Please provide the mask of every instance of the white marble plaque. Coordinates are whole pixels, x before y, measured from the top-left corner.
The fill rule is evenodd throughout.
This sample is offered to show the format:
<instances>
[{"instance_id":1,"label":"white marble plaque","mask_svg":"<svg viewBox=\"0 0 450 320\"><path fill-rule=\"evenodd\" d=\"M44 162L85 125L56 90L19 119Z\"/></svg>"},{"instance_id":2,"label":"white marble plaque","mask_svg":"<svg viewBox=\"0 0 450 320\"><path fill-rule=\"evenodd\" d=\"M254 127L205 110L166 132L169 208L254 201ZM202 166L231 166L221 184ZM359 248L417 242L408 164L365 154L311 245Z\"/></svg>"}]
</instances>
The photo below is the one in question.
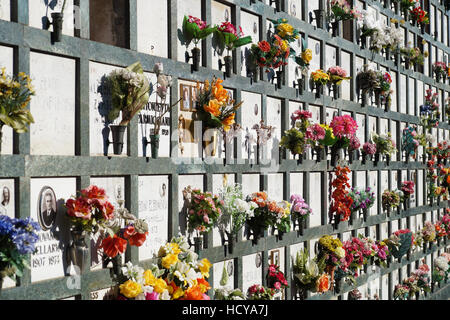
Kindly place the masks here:
<instances>
[{"instance_id":1,"label":"white marble plaque","mask_svg":"<svg viewBox=\"0 0 450 320\"><path fill-rule=\"evenodd\" d=\"M283 195L283 188L284 190L283 183L283 174L268 174L268 194L271 199L276 201L280 201L284 200Z\"/></svg>"},{"instance_id":2,"label":"white marble plaque","mask_svg":"<svg viewBox=\"0 0 450 320\"><path fill-rule=\"evenodd\" d=\"M56 12L61 12L64 0L35 0L33 1L29 1L29 25L36 28L42 29L46 29L45 25L47 21L52 23L51 13ZM73 36L75 27L74 22L74 11L76 8L73 4L73 0L68 0L65 7L64 12L63 28L62 33L66 35ZM53 31L53 25L47 30Z\"/></svg>"},{"instance_id":3,"label":"white marble plaque","mask_svg":"<svg viewBox=\"0 0 450 320\"><path fill-rule=\"evenodd\" d=\"M397 85L397 76L396 72L391 71L390 73L392 81L391 85L391 89L393 89L393 93L391 95L391 111L397 112L398 111L397 102L397 89L396 91Z\"/></svg>"},{"instance_id":4,"label":"white marble plaque","mask_svg":"<svg viewBox=\"0 0 450 320\"><path fill-rule=\"evenodd\" d=\"M177 19L178 30L181 34L182 30L183 21L185 15L188 16L190 15L201 19L201 3L197 0L177 0L177 10L178 8ZM177 42L178 48L178 61L185 62L185 58L186 46L182 45L180 41ZM190 55L192 55L191 50L196 46L192 42L187 49ZM201 45L199 42L199 47L201 50ZM188 63L192 63L192 59L191 61Z\"/></svg>"},{"instance_id":5,"label":"white marble plaque","mask_svg":"<svg viewBox=\"0 0 450 320\"><path fill-rule=\"evenodd\" d=\"M407 98L406 76L402 74L400 76L400 89L403 94L401 94L400 101L400 105L399 112L404 113L406 113L406 96Z\"/></svg>"},{"instance_id":6,"label":"white marble plaque","mask_svg":"<svg viewBox=\"0 0 450 320\"><path fill-rule=\"evenodd\" d=\"M10 21L10 0L0 0L0 19Z\"/></svg>"},{"instance_id":7,"label":"white marble plaque","mask_svg":"<svg viewBox=\"0 0 450 320\"><path fill-rule=\"evenodd\" d=\"M167 19L168 13L168 7L167 0L152 1L144 0L137 0L137 51L149 54L164 57L168 57L168 23Z\"/></svg>"},{"instance_id":8,"label":"white marble plaque","mask_svg":"<svg viewBox=\"0 0 450 320\"><path fill-rule=\"evenodd\" d=\"M243 134L242 157L245 159L256 159L255 150L256 145L257 141L257 135L256 130L252 129L254 125L259 124L262 118L262 106L261 95L253 93L242 91L242 98L243 104L241 108L242 117L242 121L241 125L243 129Z\"/></svg>"},{"instance_id":9,"label":"white marble plaque","mask_svg":"<svg viewBox=\"0 0 450 320\"><path fill-rule=\"evenodd\" d=\"M244 293L247 293L248 288L255 284L262 284L262 261L263 257L261 252L250 255L244 256L242 257L243 269L242 268L243 283L242 288Z\"/></svg>"},{"instance_id":10,"label":"white marble plaque","mask_svg":"<svg viewBox=\"0 0 450 320\"><path fill-rule=\"evenodd\" d=\"M213 264L213 269L214 281L213 285L214 289L224 288L225 289L233 289L235 288L234 283L235 267L234 262L233 260L226 260ZM228 280L225 285L221 285L222 277L225 277L228 276Z\"/></svg>"},{"instance_id":11,"label":"white marble plaque","mask_svg":"<svg viewBox=\"0 0 450 320\"><path fill-rule=\"evenodd\" d=\"M259 16L251 14L241 10L241 26L245 37L246 36L252 36L252 43L251 43L244 46L240 47L241 53L241 72L240 72L242 76L247 76L246 62L249 52L250 48L253 42L255 44L260 40L260 35Z\"/></svg>"},{"instance_id":12,"label":"white marble plaque","mask_svg":"<svg viewBox=\"0 0 450 320\"><path fill-rule=\"evenodd\" d=\"M36 123L30 125L30 152L34 155L75 155L75 80L76 76L75 65L75 60L49 55L32 52L30 54L30 72L33 85L35 89L36 95L32 97L30 104L30 109Z\"/></svg>"},{"instance_id":13,"label":"white marble plaque","mask_svg":"<svg viewBox=\"0 0 450 320\"><path fill-rule=\"evenodd\" d=\"M112 141L112 135L110 132L109 124L111 124L107 117L111 107L111 97L105 81L110 72L120 68L109 65L91 62L89 64L90 73L89 80L89 92L90 126L90 152L91 156L101 156L113 153L113 147L111 144L108 149L108 141ZM127 131L125 131L124 138L123 154L126 154L127 146ZM120 117L114 121L114 124L119 124L120 120Z\"/></svg>"},{"instance_id":14,"label":"white marble plaque","mask_svg":"<svg viewBox=\"0 0 450 320\"><path fill-rule=\"evenodd\" d=\"M320 60L321 46L320 41L316 40L312 38L308 38L308 48L312 50L312 59L310 63L310 68L309 66L310 73L319 69L320 69Z\"/></svg>"},{"instance_id":15,"label":"white marble plaque","mask_svg":"<svg viewBox=\"0 0 450 320\"><path fill-rule=\"evenodd\" d=\"M321 208L322 200L322 193L316 191L322 190L321 179L321 173L314 172L316 173L310 173L310 177L309 194L310 201L309 205L315 214L310 216L310 227L318 226L321 225L321 216L322 212ZM323 199L326 201L328 199ZM325 194L323 197L325 198Z\"/></svg>"},{"instance_id":16,"label":"white marble plaque","mask_svg":"<svg viewBox=\"0 0 450 320\"><path fill-rule=\"evenodd\" d=\"M272 139L267 142L266 147L266 152L265 156L267 159L271 159L272 164L278 164L279 162L280 148L279 144L281 139L281 118L282 100L278 99L267 97L267 125L274 127L276 129L272 135Z\"/></svg>"},{"instance_id":17,"label":"white marble plaque","mask_svg":"<svg viewBox=\"0 0 450 320\"><path fill-rule=\"evenodd\" d=\"M351 66L351 54L344 51L341 51L341 65L343 69L347 71L347 76L352 76L352 78L355 76L350 74ZM346 100L350 100L351 98L351 83L352 79L341 82L341 85L342 99Z\"/></svg>"},{"instance_id":18,"label":"white marble plaque","mask_svg":"<svg viewBox=\"0 0 450 320\"><path fill-rule=\"evenodd\" d=\"M185 200L183 196L183 191L187 186L191 186L192 189L199 189L204 191L204 179L203 175L180 175L178 183L179 187L178 194L179 194L178 199L179 222L179 230L183 235L187 235L187 211L184 205Z\"/></svg>"},{"instance_id":19,"label":"white marble plaque","mask_svg":"<svg viewBox=\"0 0 450 320\"><path fill-rule=\"evenodd\" d=\"M377 171L370 171L369 176L369 185L372 190L377 194L377 188L378 182ZM373 205L370 209L370 215L376 215L378 211L377 210L377 201L375 201Z\"/></svg>"},{"instance_id":20,"label":"white marble plaque","mask_svg":"<svg viewBox=\"0 0 450 320\"><path fill-rule=\"evenodd\" d=\"M143 245L139 249L139 260L144 260L152 258L154 253L156 255L160 247L168 241L169 213L169 180L168 176L139 176L139 218L143 219L147 222L149 230L147 239Z\"/></svg>"},{"instance_id":21,"label":"white marble plaque","mask_svg":"<svg viewBox=\"0 0 450 320\"><path fill-rule=\"evenodd\" d=\"M303 198L303 193L304 189L303 187L304 179L303 181L304 173L299 173L291 172L290 175L290 191L291 195L296 194L301 195ZM290 201L290 197L289 199L285 199L285 200Z\"/></svg>"},{"instance_id":22,"label":"white marble plaque","mask_svg":"<svg viewBox=\"0 0 450 320\"><path fill-rule=\"evenodd\" d=\"M155 117L160 115L159 109L170 107L170 89L164 102L155 92L150 96L148 104L144 107L138 115L138 155L147 157L151 156L151 152L150 135L154 133L155 121ZM170 137L171 133L170 126L170 110L164 114L161 120L161 125L159 134L160 136L160 140L158 153L158 157L170 157ZM157 78L154 73L144 73L148 79L154 86L154 90L156 90ZM176 108L177 106L172 107Z\"/></svg>"},{"instance_id":23,"label":"white marble plaque","mask_svg":"<svg viewBox=\"0 0 450 320\"><path fill-rule=\"evenodd\" d=\"M288 13L292 16L297 18L298 19L302 19L302 1L300 0L289 0L289 8Z\"/></svg>"},{"instance_id":24,"label":"white marble plaque","mask_svg":"<svg viewBox=\"0 0 450 320\"><path fill-rule=\"evenodd\" d=\"M326 53L325 66L325 72L331 67L336 66L336 59L337 55L336 51L336 47L326 45L325 49Z\"/></svg>"},{"instance_id":25,"label":"white marble plaque","mask_svg":"<svg viewBox=\"0 0 450 320\"><path fill-rule=\"evenodd\" d=\"M221 190L225 187L228 186L233 186L235 183L235 175L233 174L213 174L212 179L213 187L212 191L214 195L215 194L219 195ZM222 236L218 228L214 228L213 231L213 246L221 246L222 244Z\"/></svg>"},{"instance_id":26,"label":"white marble plaque","mask_svg":"<svg viewBox=\"0 0 450 320\"><path fill-rule=\"evenodd\" d=\"M13 72L13 56L14 52L12 48L4 46L0 46L0 68L6 68L6 73L11 76ZM2 131L3 135L1 143L1 154L12 154L13 150L13 129L7 126L3 126ZM7 8L4 6L5 0L1 0L0 3L0 19L2 19L1 12L1 8ZM8 4L8 10L9 8L9 2Z\"/></svg>"},{"instance_id":27,"label":"white marble plaque","mask_svg":"<svg viewBox=\"0 0 450 320\"><path fill-rule=\"evenodd\" d=\"M70 230L69 220L64 216L66 215L64 205L66 200L76 193L76 178L37 178L31 179L30 188L30 198L31 218L39 222L42 230L38 232L39 240L36 245L37 253L31 255L31 281L34 282L54 278L62 277L69 272L69 265L66 257L67 249L70 239Z\"/></svg>"},{"instance_id":28,"label":"white marble plaque","mask_svg":"<svg viewBox=\"0 0 450 320\"><path fill-rule=\"evenodd\" d=\"M242 188L244 196L244 197L253 193L256 192L260 191L260 175L258 174L243 174L242 177Z\"/></svg>"},{"instance_id":29,"label":"white marble plaque","mask_svg":"<svg viewBox=\"0 0 450 320\"><path fill-rule=\"evenodd\" d=\"M356 114L356 119L355 119L358 125L358 127L356 133L357 138L359 139L361 144L361 148L366 141L365 136L365 115L361 114Z\"/></svg>"},{"instance_id":30,"label":"white marble plaque","mask_svg":"<svg viewBox=\"0 0 450 320\"><path fill-rule=\"evenodd\" d=\"M296 80L302 77L302 72L300 66L292 59L288 59L288 64L287 69L288 67L289 82L287 85L290 87L294 87L294 83L297 84ZM291 49L295 51L295 55L297 56L301 55L302 51L302 37L300 36L297 40L290 43L290 45Z\"/></svg>"},{"instance_id":31,"label":"white marble plaque","mask_svg":"<svg viewBox=\"0 0 450 320\"><path fill-rule=\"evenodd\" d=\"M408 78L408 82L409 88L408 92L409 92L409 106L408 114L413 115L414 115L417 107L415 103L415 82L413 78ZM416 113L419 114L419 112Z\"/></svg>"},{"instance_id":32,"label":"white marble plaque","mask_svg":"<svg viewBox=\"0 0 450 320\"><path fill-rule=\"evenodd\" d=\"M109 201L115 208L119 208L118 200L125 200L125 178L121 177L94 177L90 179L90 185L95 185L99 187L104 189ZM91 270L98 269L102 269L102 260L103 250L98 248L100 246L102 239L97 235L93 235L95 236L91 236ZM130 212L136 216L137 212ZM122 255L122 259L124 262L124 255Z\"/></svg>"},{"instance_id":33,"label":"white marble plaque","mask_svg":"<svg viewBox=\"0 0 450 320\"><path fill-rule=\"evenodd\" d=\"M14 187L14 179L0 179L0 215L5 215L11 218L15 218L15 210ZM16 282L10 279L7 276L4 280L2 288L14 287Z\"/></svg>"},{"instance_id":34,"label":"white marble plaque","mask_svg":"<svg viewBox=\"0 0 450 320\"><path fill-rule=\"evenodd\" d=\"M232 20L231 13L231 7L227 5L221 3L217 1L211 1L211 26L221 26L222 23L227 21L234 24ZM212 68L218 70L219 70L219 58L223 62L223 57L228 55L226 48L220 56L218 52L216 52L213 47L212 54ZM222 70L225 71L225 67L222 67ZM237 26L238 31L240 26ZM231 51L229 54L232 55Z\"/></svg>"}]
</instances>

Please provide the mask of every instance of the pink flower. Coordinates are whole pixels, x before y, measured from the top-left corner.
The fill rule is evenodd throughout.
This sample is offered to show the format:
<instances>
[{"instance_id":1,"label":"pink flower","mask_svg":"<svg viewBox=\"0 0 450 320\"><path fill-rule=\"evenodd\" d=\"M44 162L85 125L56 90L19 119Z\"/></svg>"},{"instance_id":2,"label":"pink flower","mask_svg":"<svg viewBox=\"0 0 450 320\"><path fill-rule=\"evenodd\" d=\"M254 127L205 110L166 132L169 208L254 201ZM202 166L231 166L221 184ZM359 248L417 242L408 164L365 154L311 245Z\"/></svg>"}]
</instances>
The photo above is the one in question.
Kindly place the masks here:
<instances>
[{"instance_id":1,"label":"pink flower","mask_svg":"<svg viewBox=\"0 0 450 320\"><path fill-rule=\"evenodd\" d=\"M208 224L209 224L210 221L208 216L206 215L203 216L203 221Z\"/></svg>"},{"instance_id":2,"label":"pink flower","mask_svg":"<svg viewBox=\"0 0 450 320\"><path fill-rule=\"evenodd\" d=\"M152 293L146 293L146 300L159 300L159 294L157 292L153 291Z\"/></svg>"},{"instance_id":3,"label":"pink flower","mask_svg":"<svg viewBox=\"0 0 450 320\"><path fill-rule=\"evenodd\" d=\"M275 282L274 287L275 289L280 290L281 288L281 283L279 282Z\"/></svg>"},{"instance_id":4,"label":"pink flower","mask_svg":"<svg viewBox=\"0 0 450 320\"><path fill-rule=\"evenodd\" d=\"M342 116L338 116L334 117L330 125L333 131L333 133L336 137L341 138L346 138L350 139L351 137L355 135L356 131L358 128L357 122L351 117L348 115L344 115Z\"/></svg>"},{"instance_id":5,"label":"pink flower","mask_svg":"<svg viewBox=\"0 0 450 320\"><path fill-rule=\"evenodd\" d=\"M311 118L312 118L312 114L310 111L304 110L297 110L292 114L291 119L294 121L305 119L305 120Z\"/></svg>"},{"instance_id":6,"label":"pink flower","mask_svg":"<svg viewBox=\"0 0 450 320\"><path fill-rule=\"evenodd\" d=\"M202 296L204 301L205 300L210 300L210 297L207 295L203 293Z\"/></svg>"},{"instance_id":7,"label":"pink flower","mask_svg":"<svg viewBox=\"0 0 450 320\"><path fill-rule=\"evenodd\" d=\"M363 146L363 150L366 154L371 155L375 154L377 150L376 145L369 142L365 142Z\"/></svg>"},{"instance_id":8,"label":"pink flower","mask_svg":"<svg viewBox=\"0 0 450 320\"><path fill-rule=\"evenodd\" d=\"M240 27L240 32L238 33L236 28L232 23L228 22L223 22L221 26L218 29L219 31L233 34L234 35L238 38L243 35L242 30Z\"/></svg>"},{"instance_id":9,"label":"pink flower","mask_svg":"<svg viewBox=\"0 0 450 320\"><path fill-rule=\"evenodd\" d=\"M355 135L350 138L349 147L349 149L354 150L356 150L360 148L360 144L361 145L359 140L356 135Z\"/></svg>"},{"instance_id":10,"label":"pink flower","mask_svg":"<svg viewBox=\"0 0 450 320\"><path fill-rule=\"evenodd\" d=\"M346 77L347 75L347 71L342 68L338 66L334 66L329 68L328 71L331 75L335 75L341 77Z\"/></svg>"},{"instance_id":11,"label":"pink flower","mask_svg":"<svg viewBox=\"0 0 450 320\"><path fill-rule=\"evenodd\" d=\"M207 25L206 22L201 20L201 19L191 16L189 16L188 22L191 23L196 23L200 30L201 30L205 29Z\"/></svg>"},{"instance_id":12,"label":"pink flower","mask_svg":"<svg viewBox=\"0 0 450 320\"><path fill-rule=\"evenodd\" d=\"M306 133L306 138L314 141L323 140L325 137L326 133L324 128L318 124L315 124L307 128Z\"/></svg>"}]
</instances>

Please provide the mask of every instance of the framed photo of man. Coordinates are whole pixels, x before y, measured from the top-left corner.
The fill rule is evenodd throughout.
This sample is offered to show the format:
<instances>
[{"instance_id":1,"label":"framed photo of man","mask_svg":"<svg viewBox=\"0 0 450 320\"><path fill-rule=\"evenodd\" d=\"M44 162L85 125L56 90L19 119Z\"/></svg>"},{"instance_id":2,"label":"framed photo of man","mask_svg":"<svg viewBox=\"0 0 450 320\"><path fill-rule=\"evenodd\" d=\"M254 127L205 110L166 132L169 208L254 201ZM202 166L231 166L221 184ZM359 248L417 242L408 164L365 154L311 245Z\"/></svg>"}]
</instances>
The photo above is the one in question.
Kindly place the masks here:
<instances>
[{"instance_id":1,"label":"framed photo of man","mask_svg":"<svg viewBox=\"0 0 450 320\"><path fill-rule=\"evenodd\" d=\"M57 204L55 192L52 188L48 186L44 186L41 190L39 194L38 201L38 217L39 223L43 231L50 230L53 226L56 220L57 208Z\"/></svg>"}]
</instances>

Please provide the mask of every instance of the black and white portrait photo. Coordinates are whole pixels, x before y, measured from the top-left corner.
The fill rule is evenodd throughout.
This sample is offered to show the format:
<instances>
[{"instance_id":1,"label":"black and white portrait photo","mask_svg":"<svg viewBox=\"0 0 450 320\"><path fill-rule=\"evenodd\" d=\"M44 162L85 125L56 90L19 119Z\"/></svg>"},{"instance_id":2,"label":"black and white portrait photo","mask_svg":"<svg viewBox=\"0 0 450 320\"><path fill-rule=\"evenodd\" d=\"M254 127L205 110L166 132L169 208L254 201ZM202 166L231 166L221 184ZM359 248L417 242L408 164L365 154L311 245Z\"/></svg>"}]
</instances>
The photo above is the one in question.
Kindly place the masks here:
<instances>
[{"instance_id":1,"label":"black and white portrait photo","mask_svg":"<svg viewBox=\"0 0 450 320\"><path fill-rule=\"evenodd\" d=\"M257 268L260 268L262 264L262 258L261 253L257 253L255 256L255 264Z\"/></svg>"},{"instance_id":2,"label":"black and white portrait photo","mask_svg":"<svg viewBox=\"0 0 450 320\"><path fill-rule=\"evenodd\" d=\"M10 190L7 186L3 186L2 190L0 208L0 214L3 215L7 215L7 206L9 205L10 201Z\"/></svg>"},{"instance_id":3,"label":"black and white portrait photo","mask_svg":"<svg viewBox=\"0 0 450 320\"><path fill-rule=\"evenodd\" d=\"M38 200L39 201L38 206L38 213L39 221L41 228L45 231L51 229L55 223L57 211L56 197L55 193L51 187L45 186L41 189Z\"/></svg>"},{"instance_id":4,"label":"black and white portrait photo","mask_svg":"<svg viewBox=\"0 0 450 320\"><path fill-rule=\"evenodd\" d=\"M181 108L182 111L191 111L191 86L181 84L180 87L180 91L182 95Z\"/></svg>"}]
</instances>

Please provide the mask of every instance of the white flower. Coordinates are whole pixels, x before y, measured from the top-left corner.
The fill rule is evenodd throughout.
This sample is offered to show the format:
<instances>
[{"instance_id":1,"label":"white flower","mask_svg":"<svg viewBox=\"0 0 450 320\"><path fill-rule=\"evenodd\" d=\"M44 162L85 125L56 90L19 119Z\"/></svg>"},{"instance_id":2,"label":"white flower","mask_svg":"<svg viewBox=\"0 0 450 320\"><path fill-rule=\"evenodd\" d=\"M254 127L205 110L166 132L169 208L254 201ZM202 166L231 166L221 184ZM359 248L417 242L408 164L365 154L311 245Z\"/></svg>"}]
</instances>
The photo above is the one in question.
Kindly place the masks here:
<instances>
[{"instance_id":1,"label":"white flower","mask_svg":"<svg viewBox=\"0 0 450 320\"><path fill-rule=\"evenodd\" d=\"M443 271L447 271L449 267L449 265L446 258L441 256L440 256L434 260L434 263L436 267Z\"/></svg>"},{"instance_id":2,"label":"white flower","mask_svg":"<svg viewBox=\"0 0 450 320\"><path fill-rule=\"evenodd\" d=\"M197 272L192 268L190 268L188 272L185 275L185 279L191 288L193 285L195 280L202 277L201 273Z\"/></svg>"},{"instance_id":3,"label":"white flower","mask_svg":"<svg viewBox=\"0 0 450 320\"><path fill-rule=\"evenodd\" d=\"M169 293L168 290L164 290L160 296L160 300L170 300L171 298Z\"/></svg>"},{"instance_id":4,"label":"white flower","mask_svg":"<svg viewBox=\"0 0 450 320\"><path fill-rule=\"evenodd\" d=\"M125 276L129 279L130 279L140 284L144 284L143 272L144 274L144 269L137 265L133 265L131 262L127 262L125 267L122 267L122 271Z\"/></svg>"},{"instance_id":5,"label":"white flower","mask_svg":"<svg viewBox=\"0 0 450 320\"><path fill-rule=\"evenodd\" d=\"M157 81L160 86L167 88L171 86L172 84L172 78L171 76L167 76L162 74L159 74L157 78Z\"/></svg>"},{"instance_id":6,"label":"white flower","mask_svg":"<svg viewBox=\"0 0 450 320\"><path fill-rule=\"evenodd\" d=\"M137 296L136 296L135 300L146 300L146 297L144 293L141 293Z\"/></svg>"},{"instance_id":7,"label":"white flower","mask_svg":"<svg viewBox=\"0 0 450 320\"><path fill-rule=\"evenodd\" d=\"M235 201L234 203L236 207L237 211L242 212L248 212L250 209L250 207L249 203L241 199L235 199Z\"/></svg>"}]
</instances>

